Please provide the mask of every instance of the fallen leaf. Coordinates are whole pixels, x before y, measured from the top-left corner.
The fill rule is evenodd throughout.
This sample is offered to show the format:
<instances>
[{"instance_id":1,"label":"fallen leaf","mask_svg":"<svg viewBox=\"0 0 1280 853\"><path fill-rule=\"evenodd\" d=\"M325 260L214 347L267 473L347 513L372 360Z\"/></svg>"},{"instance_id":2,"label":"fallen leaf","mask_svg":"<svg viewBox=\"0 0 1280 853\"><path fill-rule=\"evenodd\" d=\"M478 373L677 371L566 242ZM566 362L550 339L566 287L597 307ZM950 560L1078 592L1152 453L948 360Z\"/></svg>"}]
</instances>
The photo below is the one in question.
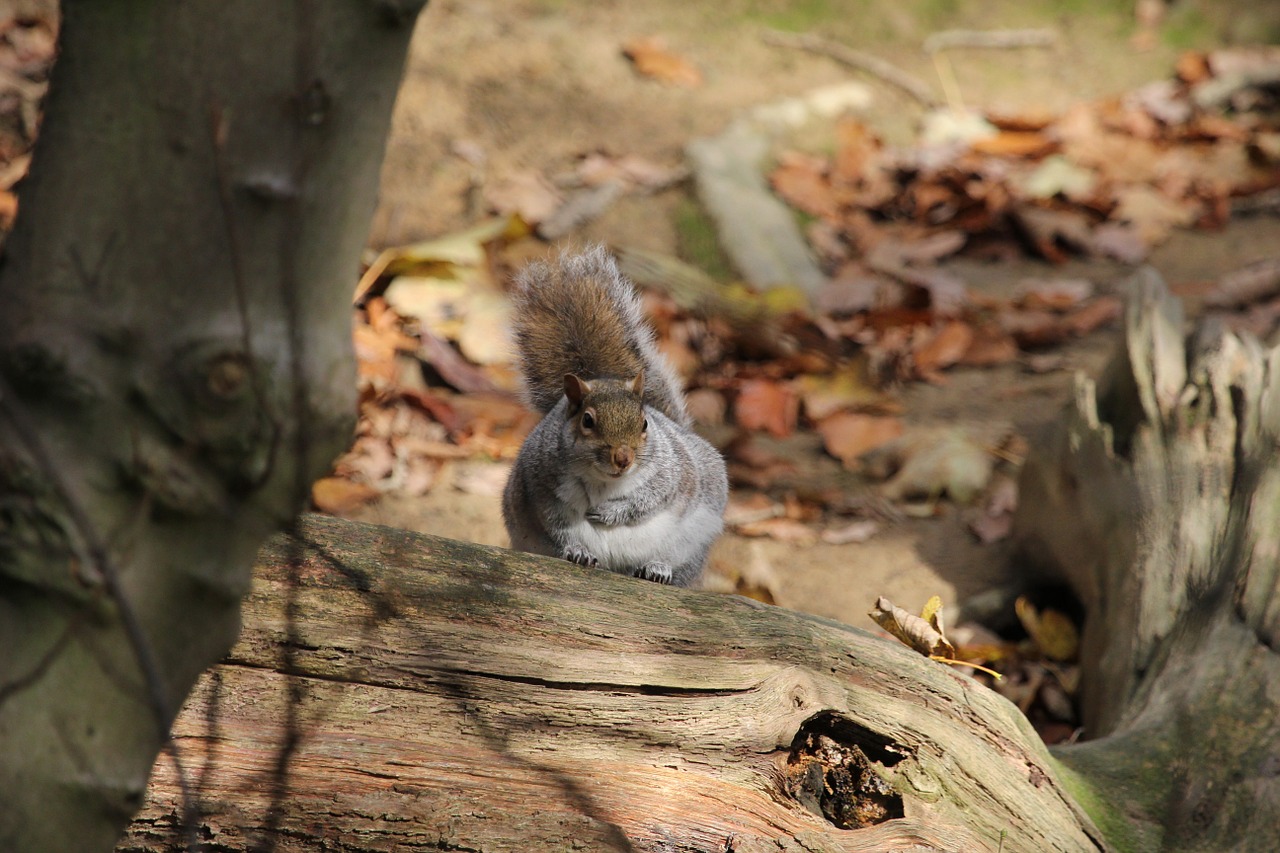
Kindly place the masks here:
<instances>
[{"instance_id":1,"label":"fallen leaf","mask_svg":"<svg viewBox=\"0 0 1280 853\"><path fill-rule=\"evenodd\" d=\"M697 67L682 57L670 51L662 38L654 36L633 39L623 45L622 51L633 63L638 73L663 83L690 88L700 86L703 82L703 76Z\"/></svg>"},{"instance_id":2,"label":"fallen leaf","mask_svg":"<svg viewBox=\"0 0 1280 853\"><path fill-rule=\"evenodd\" d=\"M825 172L825 162L819 158L794 152L785 152L779 159L779 165L769 174L769 181L774 191L791 206L822 219L833 219L838 215L839 206Z\"/></svg>"},{"instance_id":3,"label":"fallen leaf","mask_svg":"<svg viewBox=\"0 0 1280 853\"><path fill-rule=\"evenodd\" d=\"M724 423L727 409L727 405L723 393L707 388L699 388L686 393L686 408L694 422L704 426L719 426Z\"/></svg>"},{"instance_id":4,"label":"fallen leaf","mask_svg":"<svg viewBox=\"0 0 1280 853\"><path fill-rule=\"evenodd\" d=\"M1033 131L1009 131L1001 130L994 135L977 139L970 144L970 149L977 153L996 156L1036 158L1050 154L1058 148L1058 142L1039 132Z\"/></svg>"},{"instance_id":5,"label":"fallen leaf","mask_svg":"<svg viewBox=\"0 0 1280 853\"><path fill-rule=\"evenodd\" d=\"M1089 247L1091 252L1129 264L1138 264L1146 259L1151 247L1144 238L1138 228L1131 224L1107 222L1094 229Z\"/></svg>"},{"instance_id":6,"label":"fallen leaf","mask_svg":"<svg viewBox=\"0 0 1280 853\"><path fill-rule=\"evenodd\" d=\"M1051 660L1067 662L1076 659L1079 647L1079 632L1073 622L1063 613L1050 609L1039 610L1024 595L1015 601L1015 610L1020 621L1030 637L1043 656Z\"/></svg>"},{"instance_id":7,"label":"fallen leaf","mask_svg":"<svg viewBox=\"0 0 1280 853\"><path fill-rule=\"evenodd\" d=\"M882 488L882 493L891 500L922 498L933 500L945 494L957 503L968 504L986 488L994 468L994 460L987 447L976 441L965 429L954 427L919 428L896 440L879 448L866 461L866 470L873 475L891 476Z\"/></svg>"},{"instance_id":8,"label":"fallen leaf","mask_svg":"<svg viewBox=\"0 0 1280 853\"><path fill-rule=\"evenodd\" d=\"M1213 291L1205 296L1205 304L1214 307L1228 307L1237 308L1275 296L1280 290L1280 258L1266 258L1230 271L1220 276Z\"/></svg>"},{"instance_id":9,"label":"fallen leaf","mask_svg":"<svg viewBox=\"0 0 1280 853\"><path fill-rule=\"evenodd\" d=\"M910 648L925 656L934 657L955 658L955 649L949 640L927 620L913 614L895 605L882 595L876 600L874 608L868 614L878 625Z\"/></svg>"},{"instance_id":10,"label":"fallen leaf","mask_svg":"<svg viewBox=\"0 0 1280 853\"><path fill-rule=\"evenodd\" d=\"M510 475L511 467L510 463L498 463L473 460L459 463L454 466L452 484L455 489L464 493L496 498L502 496Z\"/></svg>"},{"instance_id":11,"label":"fallen leaf","mask_svg":"<svg viewBox=\"0 0 1280 853\"><path fill-rule=\"evenodd\" d=\"M998 328L987 325L976 327L971 344L958 363L969 366L989 366L1008 363L1016 359L1019 354L1019 349L1013 337Z\"/></svg>"},{"instance_id":12,"label":"fallen leaf","mask_svg":"<svg viewBox=\"0 0 1280 853\"><path fill-rule=\"evenodd\" d=\"M760 492L753 492L745 496L731 496L724 513L725 524L731 527L761 521L767 519L782 517L785 513L785 506Z\"/></svg>"},{"instance_id":13,"label":"fallen leaf","mask_svg":"<svg viewBox=\"0 0 1280 853\"><path fill-rule=\"evenodd\" d=\"M1094 284L1086 279L1024 279L1015 286L1015 300L1023 307L1035 310L1041 309L1062 312L1075 308L1094 294Z\"/></svg>"},{"instance_id":14,"label":"fallen leaf","mask_svg":"<svg viewBox=\"0 0 1280 853\"><path fill-rule=\"evenodd\" d=\"M822 542L833 545L841 545L866 542L879 532L882 526L880 522L872 519L861 519L840 527L824 529L820 536Z\"/></svg>"},{"instance_id":15,"label":"fallen leaf","mask_svg":"<svg viewBox=\"0 0 1280 853\"><path fill-rule=\"evenodd\" d=\"M1080 211L1055 209L1024 204L1013 207L1014 220L1031 246L1038 254L1055 263L1063 262L1067 259L1066 249L1084 251L1091 245L1092 239L1088 218Z\"/></svg>"},{"instance_id":16,"label":"fallen leaf","mask_svg":"<svg viewBox=\"0 0 1280 853\"><path fill-rule=\"evenodd\" d=\"M1082 336L1091 332L1102 326L1120 319L1123 315L1124 306L1121 300L1114 296L1102 296L1065 317L1064 322L1074 335Z\"/></svg>"},{"instance_id":17,"label":"fallen leaf","mask_svg":"<svg viewBox=\"0 0 1280 853\"><path fill-rule=\"evenodd\" d=\"M785 437L794 431L798 419L799 399L793 390L784 383L763 379L751 379L741 383L734 404L735 421L743 428L765 430L778 437Z\"/></svg>"},{"instance_id":18,"label":"fallen leaf","mask_svg":"<svg viewBox=\"0 0 1280 853\"><path fill-rule=\"evenodd\" d=\"M1153 187L1144 184L1124 187L1116 192L1117 206L1111 215L1112 219L1132 224L1144 242L1151 246L1164 240L1173 228L1188 226L1195 221L1197 214L1196 206L1171 199Z\"/></svg>"},{"instance_id":19,"label":"fallen leaf","mask_svg":"<svg viewBox=\"0 0 1280 853\"><path fill-rule=\"evenodd\" d=\"M331 476L320 479L313 484L311 494L313 504L319 511L339 516L349 513L358 507L379 496L379 490L368 484L355 482L345 477Z\"/></svg>"},{"instance_id":20,"label":"fallen leaf","mask_svg":"<svg viewBox=\"0 0 1280 853\"><path fill-rule=\"evenodd\" d=\"M846 468L855 469L859 466L859 458L863 453L892 441L902 435L904 428L901 418L878 416L845 412L840 412L819 422L816 427L823 440L826 451L842 462Z\"/></svg>"},{"instance_id":21,"label":"fallen leaf","mask_svg":"<svg viewBox=\"0 0 1280 853\"><path fill-rule=\"evenodd\" d=\"M538 171L526 170L509 174L495 180L484 187L484 199L495 212L506 215L516 215L529 225L534 226L551 217L564 202L564 197L551 182Z\"/></svg>"},{"instance_id":22,"label":"fallen leaf","mask_svg":"<svg viewBox=\"0 0 1280 853\"><path fill-rule=\"evenodd\" d=\"M783 517L777 517L748 522L738 525L735 529L740 535L751 537L767 537L780 541L800 545L810 545L818 538L813 529L800 521Z\"/></svg>"},{"instance_id":23,"label":"fallen leaf","mask_svg":"<svg viewBox=\"0 0 1280 853\"><path fill-rule=\"evenodd\" d=\"M465 317L457 336L458 348L471 363L483 366L507 362L512 359L514 348L510 335L510 301L500 294L488 291L481 291L473 294L468 304Z\"/></svg>"},{"instance_id":24,"label":"fallen leaf","mask_svg":"<svg viewBox=\"0 0 1280 853\"><path fill-rule=\"evenodd\" d=\"M795 387L800 397L806 417L813 422L821 421L840 411L857 410L882 414L893 414L901 411L901 405L889 395L870 386L860 366L851 365L827 375L806 375L796 378Z\"/></svg>"},{"instance_id":25,"label":"fallen leaf","mask_svg":"<svg viewBox=\"0 0 1280 853\"><path fill-rule=\"evenodd\" d=\"M758 542L750 543L748 560L741 566L734 590L737 594L768 604L775 605L779 604L780 583L776 571Z\"/></svg>"},{"instance_id":26,"label":"fallen leaf","mask_svg":"<svg viewBox=\"0 0 1280 853\"><path fill-rule=\"evenodd\" d=\"M921 376L926 379L934 378L938 371L958 363L969 349L974 339L974 333L970 324L960 321L952 321L938 329L926 340L921 344L916 346L913 353L916 367Z\"/></svg>"},{"instance_id":27,"label":"fallen leaf","mask_svg":"<svg viewBox=\"0 0 1280 853\"><path fill-rule=\"evenodd\" d=\"M1056 155L1047 158L1030 173L1018 181L1019 190L1028 198L1049 199L1060 195L1070 200L1079 201L1089 198L1093 193L1098 183L1097 174L1092 170L1074 164L1064 156Z\"/></svg>"}]
</instances>

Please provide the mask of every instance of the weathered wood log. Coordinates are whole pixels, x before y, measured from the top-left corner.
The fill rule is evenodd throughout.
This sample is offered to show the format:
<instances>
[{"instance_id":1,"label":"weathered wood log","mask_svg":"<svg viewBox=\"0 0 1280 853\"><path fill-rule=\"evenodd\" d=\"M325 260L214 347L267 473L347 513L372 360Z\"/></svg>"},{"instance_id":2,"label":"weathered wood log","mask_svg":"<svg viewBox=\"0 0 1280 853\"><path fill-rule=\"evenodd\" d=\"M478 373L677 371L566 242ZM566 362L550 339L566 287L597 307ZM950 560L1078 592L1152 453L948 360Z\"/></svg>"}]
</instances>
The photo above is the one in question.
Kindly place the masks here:
<instances>
[{"instance_id":1,"label":"weathered wood log","mask_svg":"<svg viewBox=\"0 0 1280 853\"><path fill-rule=\"evenodd\" d=\"M175 737L202 802L196 836L213 851L250 850L269 824L279 830L275 850L646 850L681 851L1098 850L1105 844L1059 781L1055 763L1014 706L964 675L860 630L735 597L668 588L528 555L318 517L305 520L297 540L276 539L261 553L240 644L201 684L176 724ZM182 820L172 764L161 759L144 810L119 850L167 850ZM287 644L290 618L299 639Z\"/></svg>"}]
</instances>

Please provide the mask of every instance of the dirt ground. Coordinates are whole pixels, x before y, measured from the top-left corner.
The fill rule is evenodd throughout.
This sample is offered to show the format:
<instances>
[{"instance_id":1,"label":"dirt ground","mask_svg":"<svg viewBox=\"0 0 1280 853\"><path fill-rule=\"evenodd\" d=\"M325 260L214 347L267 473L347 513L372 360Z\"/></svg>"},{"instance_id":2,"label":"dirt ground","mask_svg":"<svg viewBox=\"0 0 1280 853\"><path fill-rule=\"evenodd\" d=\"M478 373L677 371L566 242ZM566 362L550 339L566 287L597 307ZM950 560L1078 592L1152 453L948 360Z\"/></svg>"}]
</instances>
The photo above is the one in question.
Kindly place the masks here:
<instances>
[{"instance_id":1,"label":"dirt ground","mask_svg":"<svg viewBox=\"0 0 1280 853\"><path fill-rule=\"evenodd\" d=\"M458 231L481 216L483 186L531 167L555 174L589 151L639 155L659 164L678 165L691 138L718 133L740 111L853 79L863 80L873 95L862 119L891 141L908 139L921 112L917 104L874 78L849 71L827 58L765 44L760 35L767 28L814 32L887 58L938 88L938 71L919 47L928 34L950 28L1051 27L1059 36L1051 49L953 52L950 66L965 102L1016 111L1061 109L1077 101L1115 94L1167 75L1181 48L1276 37L1280 30L1280 4L1192 2L1175 3L1148 50L1133 48L1134 16L1130 5L1091 0L1019 2L966 0L874 0L858 4L821 0L730 0L713 4L656 0L646 3L539 0L435 0L421 19L394 122L371 244L394 245ZM776 576L779 604L863 627L872 627L866 612L880 594L912 610L937 593L949 607L1018 576L1007 544L980 545L966 528L960 511L945 504L935 518L891 520L867 543L805 545L727 535L713 554L712 568L765 560ZM915 384L899 389L908 422L966 424L993 435L1009 428L1029 439L1061 409L1076 369L1095 373L1115 343L1111 328L1062 348L1062 369L1034 374L1021 365L948 371L945 385ZM455 461L425 498L386 496L358 511L359 519L505 546L498 498L457 491L450 482L471 463ZM1150 261L1175 288L1205 280L1274 251L1275 220L1243 220L1218 233L1182 232L1156 250ZM689 237L680 225L692 191L682 186L655 194L627 196L571 238L680 254ZM1073 261L1060 268L1032 261L995 264L961 260L950 265L976 289L1004 294L1029 274L1091 278L1103 291L1122 293L1130 269L1117 263ZM706 82L695 88L673 88L638 76L619 48L623 41L656 34L701 70ZM824 455L816 435L803 433L772 446L798 463L797 485L832 484L874 498L874 487Z\"/></svg>"}]
</instances>

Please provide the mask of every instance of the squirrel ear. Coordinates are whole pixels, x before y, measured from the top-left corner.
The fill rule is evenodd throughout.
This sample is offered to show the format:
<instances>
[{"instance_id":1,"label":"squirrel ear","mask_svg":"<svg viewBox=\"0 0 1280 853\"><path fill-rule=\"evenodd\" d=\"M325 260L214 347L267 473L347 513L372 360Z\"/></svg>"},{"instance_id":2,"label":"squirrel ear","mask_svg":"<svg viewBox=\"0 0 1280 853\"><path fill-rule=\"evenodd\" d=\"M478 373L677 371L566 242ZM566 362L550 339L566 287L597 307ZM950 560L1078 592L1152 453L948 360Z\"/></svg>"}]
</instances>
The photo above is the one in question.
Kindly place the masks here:
<instances>
[{"instance_id":1,"label":"squirrel ear","mask_svg":"<svg viewBox=\"0 0 1280 853\"><path fill-rule=\"evenodd\" d=\"M637 396L642 396L644 387L644 377L643 372L638 372L634 379L631 380L628 384L629 390Z\"/></svg>"},{"instance_id":2,"label":"squirrel ear","mask_svg":"<svg viewBox=\"0 0 1280 853\"><path fill-rule=\"evenodd\" d=\"M581 405L583 398L587 395L590 390L589 384L574 374L570 373L564 376L564 391L572 406L576 407Z\"/></svg>"}]
</instances>

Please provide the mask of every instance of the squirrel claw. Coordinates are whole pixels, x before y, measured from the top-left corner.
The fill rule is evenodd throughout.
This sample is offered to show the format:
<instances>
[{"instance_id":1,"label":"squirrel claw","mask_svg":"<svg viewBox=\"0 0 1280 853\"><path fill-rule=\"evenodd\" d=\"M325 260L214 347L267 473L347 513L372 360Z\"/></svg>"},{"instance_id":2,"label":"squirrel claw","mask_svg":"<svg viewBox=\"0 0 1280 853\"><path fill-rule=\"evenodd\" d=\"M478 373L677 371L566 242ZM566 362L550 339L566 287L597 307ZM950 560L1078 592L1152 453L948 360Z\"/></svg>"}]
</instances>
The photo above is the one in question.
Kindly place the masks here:
<instances>
[{"instance_id":1,"label":"squirrel claw","mask_svg":"<svg viewBox=\"0 0 1280 853\"><path fill-rule=\"evenodd\" d=\"M598 565L598 558L580 547L576 546L567 546L563 552L563 559L585 567L594 567Z\"/></svg>"},{"instance_id":2,"label":"squirrel claw","mask_svg":"<svg viewBox=\"0 0 1280 853\"><path fill-rule=\"evenodd\" d=\"M670 584L673 579L673 571L670 565L657 561L647 563L636 571L636 576L640 578L662 584Z\"/></svg>"}]
</instances>

